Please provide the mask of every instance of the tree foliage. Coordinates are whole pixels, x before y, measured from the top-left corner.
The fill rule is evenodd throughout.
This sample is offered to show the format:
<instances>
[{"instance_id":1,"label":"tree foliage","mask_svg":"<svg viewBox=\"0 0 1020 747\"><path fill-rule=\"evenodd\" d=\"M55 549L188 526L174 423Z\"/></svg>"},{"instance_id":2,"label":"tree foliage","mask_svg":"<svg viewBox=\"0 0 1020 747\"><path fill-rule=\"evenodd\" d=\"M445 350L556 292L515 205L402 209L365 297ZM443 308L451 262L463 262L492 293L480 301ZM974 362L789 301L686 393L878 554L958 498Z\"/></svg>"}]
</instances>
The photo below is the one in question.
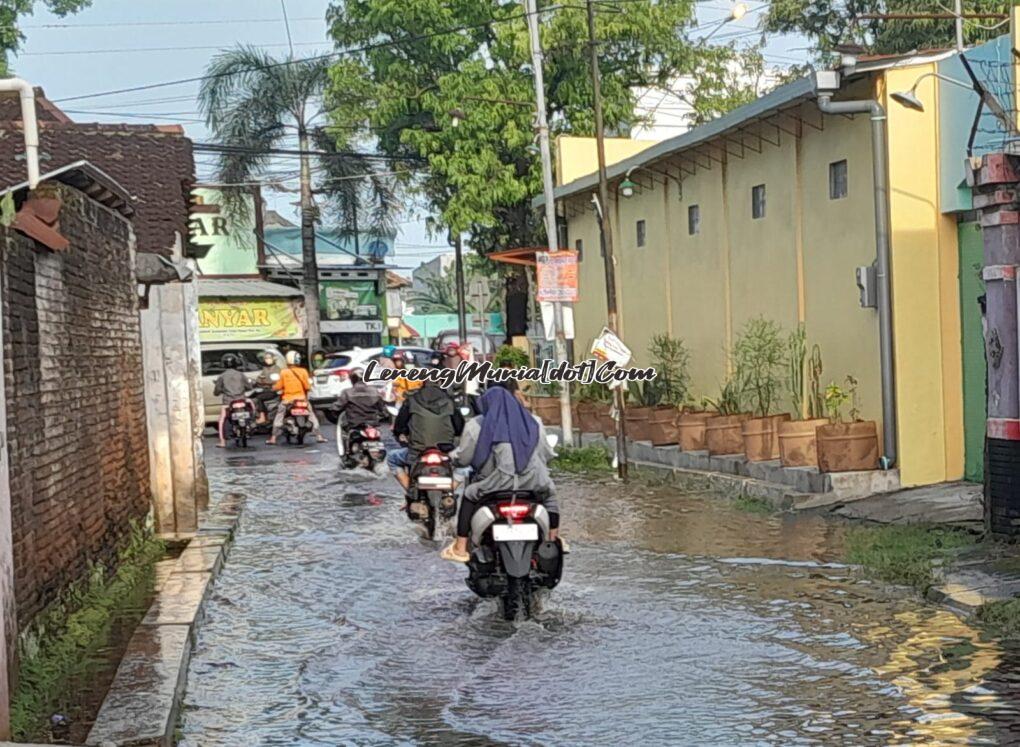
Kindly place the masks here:
<instances>
[{"instance_id":1,"label":"tree foliage","mask_svg":"<svg viewBox=\"0 0 1020 747\"><path fill-rule=\"evenodd\" d=\"M32 13L36 4L36 0L3 0L0 4L0 75L5 76L9 74L8 65L8 53L17 52L25 38L19 26L19 20L21 16ZM65 17L91 5L92 0L43 0L44 7L50 12L60 17Z\"/></svg>"},{"instance_id":2,"label":"tree foliage","mask_svg":"<svg viewBox=\"0 0 1020 747\"><path fill-rule=\"evenodd\" d=\"M916 50L952 47L955 42L955 25L952 19L889 20L859 19L860 14L938 13L952 10L952 3L934 3L929 0L772 0L764 24L767 32L799 33L808 36L816 46L820 57L824 57L840 44L861 44L875 54L905 53ZM964 25L965 40L970 45L1008 32L1008 27L988 28L997 22L993 19L967 20ZM982 12L1007 13L1012 4L1009 0L963 0L964 13Z\"/></svg>"},{"instance_id":3,"label":"tree foliage","mask_svg":"<svg viewBox=\"0 0 1020 747\"><path fill-rule=\"evenodd\" d=\"M457 313L456 276L451 266L438 275L428 275L423 280L424 288L410 292L408 300L414 308L416 314L446 314ZM483 282L489 287L483 308L479 309L474 296L468 291L465 296L465 307L468 314L486 313L502 311L502 284L496 279L485 275L465 263L465 287L469 289L477 282Z\"/></svg>"},{"instance_id":4,"label":"tree foliage","mask_svg":"<svg viewBox=\"0 0 1020 747\"><path fill-rule=\"evenodd\" d=\"M438 212L438 225L456 231L471 231L471 246L483 252L513 243L539 244L544 231L529 202L541 189L540 162L528 148L534 144L534 97L529 43L522 5L494 0L336 0L327 14L338 49L350 51L331 69L330 106L338 128L370 126L383 153L426 159L429 170L415 181ZM680 75L715 71L721 80L733 50L689 43L685 37L695 22L693 0L621 0L598 3L597 35L607 131L624 131L634 124L635 89L642 87L668 88ZM554 133L592 135L594 124L584 4L542 5L541 34L546 57L544 66L550 121ZM455 127L454 111L466 114Z\"/></svg>"}]
</instances>

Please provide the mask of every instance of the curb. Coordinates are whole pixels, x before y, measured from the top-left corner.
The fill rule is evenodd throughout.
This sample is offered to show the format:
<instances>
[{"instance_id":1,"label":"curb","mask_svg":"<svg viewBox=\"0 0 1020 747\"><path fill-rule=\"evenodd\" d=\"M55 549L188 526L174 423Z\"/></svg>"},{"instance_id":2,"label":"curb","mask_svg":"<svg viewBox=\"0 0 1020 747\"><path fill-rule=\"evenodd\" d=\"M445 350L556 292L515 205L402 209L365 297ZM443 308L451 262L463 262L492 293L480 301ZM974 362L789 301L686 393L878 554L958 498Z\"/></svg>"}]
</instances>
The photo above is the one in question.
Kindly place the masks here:
<instances>
[{"instance_id":1,"label":"curb","mask_svg":"<svg viewBox=\"0 0 1020 747\"><path fill-rule=\"evenodd\" d=\"M134 632L85 744L97 747L125 747L172 746L186 681L188 666L197 630L213 581L221 569L239 521L244 495L229 492L202 520L199 529L179 556L157 570L157 593L148 611Z\"/></svg>"}]
</instances>

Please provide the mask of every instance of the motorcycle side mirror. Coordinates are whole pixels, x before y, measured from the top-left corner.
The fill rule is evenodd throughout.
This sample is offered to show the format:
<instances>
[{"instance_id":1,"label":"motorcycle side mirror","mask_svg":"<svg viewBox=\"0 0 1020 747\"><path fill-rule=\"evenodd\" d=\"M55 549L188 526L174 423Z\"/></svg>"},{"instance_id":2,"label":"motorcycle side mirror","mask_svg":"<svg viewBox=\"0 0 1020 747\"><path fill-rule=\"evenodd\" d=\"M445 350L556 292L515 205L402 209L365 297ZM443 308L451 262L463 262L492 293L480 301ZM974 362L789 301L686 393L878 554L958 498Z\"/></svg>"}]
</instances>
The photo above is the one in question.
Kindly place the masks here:
<instances>
[{"instance_id":1,"label":"motorcycle side mirror","mask_svg":"<svg viewBox=\"0 0 1020 747\"><path fill-rule=\"evenodd\" d=\"M460 414L465 417L467 417L471 415L471 409L465 406L463 406L459 408Z\"/></svg>"},{"instance_id":2,"label":"motorcycle side mirror","mask_svg":"<svg viewBox=\"0 0 1020 747\"><path fill-rule=\"evenodd\" d=\"M547 434L546 437L547 442L550 448L555 449L559 442L559 436L556 434Z\"/></svg>"},{"instance_id":3,"label":"motorcycle side mirror","mask_svg":"<svg viewBox=\"0 0 1020 747\"><path fill-rule=\"evenodd\" d=\"M435 446L443 453L450 453L455 449L455 445L452 443L445 442L443 443L439 443Z\"/></svg>"}]
</instances>

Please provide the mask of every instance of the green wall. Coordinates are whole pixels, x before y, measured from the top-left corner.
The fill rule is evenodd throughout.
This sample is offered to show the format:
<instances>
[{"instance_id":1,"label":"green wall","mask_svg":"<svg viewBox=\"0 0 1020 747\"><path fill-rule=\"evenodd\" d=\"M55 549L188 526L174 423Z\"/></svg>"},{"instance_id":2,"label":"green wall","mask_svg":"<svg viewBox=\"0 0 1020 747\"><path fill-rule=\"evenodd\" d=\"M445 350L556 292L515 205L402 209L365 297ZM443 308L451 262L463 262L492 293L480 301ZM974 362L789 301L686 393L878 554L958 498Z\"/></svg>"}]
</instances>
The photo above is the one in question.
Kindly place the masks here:
<instances>
[{"instance_id":1,"label":"green wall","mask_svg":"<svg viewBox=\"0 0 1020 747\"><path fill-rule=\"evenodd\" d=\"M981 230L978 222L962 222L958 225L960 258L960 294L962 329L964 430L965 450L964 478L968 481L983 481L983 455L986 418L986 367L981 316L977 298L984 293L984 285L980 275L983 258L983 247Z\"/></svg>"}]
</instances>

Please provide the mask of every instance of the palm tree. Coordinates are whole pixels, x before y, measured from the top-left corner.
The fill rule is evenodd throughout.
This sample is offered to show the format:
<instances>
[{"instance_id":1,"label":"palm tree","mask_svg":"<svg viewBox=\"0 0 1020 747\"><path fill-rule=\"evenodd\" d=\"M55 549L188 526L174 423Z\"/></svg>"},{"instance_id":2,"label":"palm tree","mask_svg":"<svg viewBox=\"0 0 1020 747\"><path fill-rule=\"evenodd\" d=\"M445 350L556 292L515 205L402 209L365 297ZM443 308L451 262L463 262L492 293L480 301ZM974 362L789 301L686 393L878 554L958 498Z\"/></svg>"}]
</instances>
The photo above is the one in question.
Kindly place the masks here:
<instances>
[{"instance_id":1,"label":"palm tree","mask_svg":"<svg viewBox=\"0 0 1020 747\"><path fill-rule=\"evenodd\" d=\"M428 275L423 280L423 287L410 293L408 299L417 313L428 314L457 314L457 301L456 280L452 268L448 268L439 275ZM485 280L488 286L484 307L479 309L472 296L467 296L465 300L466 312L470 314L502 312L501 283L469 267L466 276L465 285L469 287L477 280Z\"/></svg>"},{"instance_id":2,"label":"palm tree","mask_svg":"<svg viewBox=\"0 0 1020 747\"><path fill-rule=\"evenodd\" d=\"M245 185L257 180L280 155L293 155L293 145L288 146L287 139L296 135L298 145L303 278L301 283L305 301L310 347L317 347L321 339L317 260L315 249L315 227L319 214L314 195L321 194L334 210L340 230L357 235L359 206L368 217L364 227L377 232L392 232L396 207L392 180L380 173L375 166L377 160L366 154L340 150L330 130L316 122L325 115L322 100L329 77L330 59L324 56L302 59L278 60L256 48L242 46L219 54L211 61L199 95L200 108L218 144L217 181L230 186L224 188L223 206L228 213L241 214L245 209ZM313 170L320 176L313 184Z\"/></svg>"}]
</instances>

